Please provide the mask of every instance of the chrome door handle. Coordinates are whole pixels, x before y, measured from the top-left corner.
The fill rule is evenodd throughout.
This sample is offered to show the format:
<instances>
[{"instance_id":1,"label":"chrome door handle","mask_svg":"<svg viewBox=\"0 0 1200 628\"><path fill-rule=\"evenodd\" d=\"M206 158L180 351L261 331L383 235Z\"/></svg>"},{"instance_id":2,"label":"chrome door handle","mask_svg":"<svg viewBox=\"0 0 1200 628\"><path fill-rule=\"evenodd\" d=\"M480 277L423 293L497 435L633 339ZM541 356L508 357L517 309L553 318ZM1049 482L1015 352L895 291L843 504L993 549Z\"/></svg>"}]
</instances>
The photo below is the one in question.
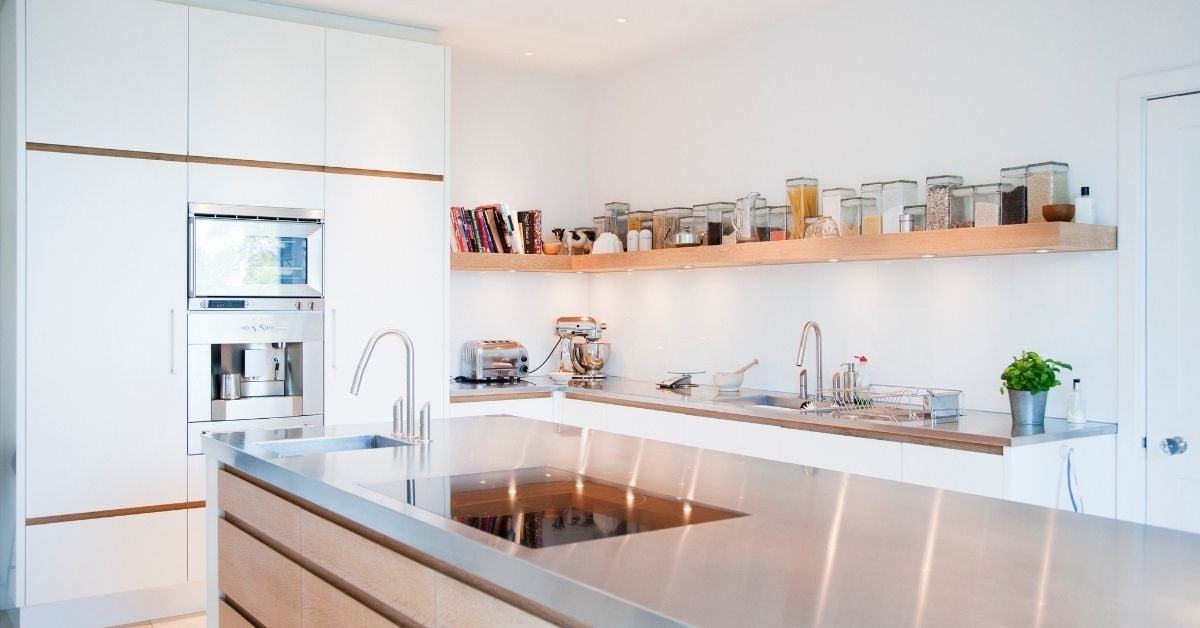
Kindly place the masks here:
<instances>
[{"instance_id":1,"label":"chrome door handle","mask_svg":"<svg viewBox=\"0 0 1200 628\"><path fill-rule=\"evenodd\" d=\"M1169 455L1177 455L1185 453L1188 449L1188 443L1182 436L1175 436L1174 437L1164 438L1160 443L1160 450Z\"/></svg>"}]
</instances>

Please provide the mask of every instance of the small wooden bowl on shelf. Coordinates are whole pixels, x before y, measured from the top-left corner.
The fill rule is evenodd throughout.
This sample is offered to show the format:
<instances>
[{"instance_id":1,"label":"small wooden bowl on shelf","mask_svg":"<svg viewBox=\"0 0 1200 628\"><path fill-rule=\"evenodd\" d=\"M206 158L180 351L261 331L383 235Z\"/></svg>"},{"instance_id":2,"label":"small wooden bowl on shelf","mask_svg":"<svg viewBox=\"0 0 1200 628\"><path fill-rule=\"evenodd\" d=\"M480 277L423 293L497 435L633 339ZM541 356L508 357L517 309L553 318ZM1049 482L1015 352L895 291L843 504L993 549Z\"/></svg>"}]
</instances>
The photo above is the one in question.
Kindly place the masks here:
<instances>
[{"instance_id":1,"label":"small wooden bowl on shelf","mask_svg":"<svg viewBox=\"0 0 1200 628\"><path fill-rule=\"evenodd\" d=\"M1070 222L1074 219L1075 213L1075 206L1072 204L1050 204L1042 207L1042 215L1047 222Z\"/></svg>"},{"instance_id":2,"label":"small wooden bowl on shelf","mask_svg":"<svg viewBox=\"0 0 1200 628\"><path fill-rule=\"evenodd\" d=\"M561 242L543 242L543 250L544 254L549 255L558 255L560 252L562 246Z\"/></svg>"}]
</instances>

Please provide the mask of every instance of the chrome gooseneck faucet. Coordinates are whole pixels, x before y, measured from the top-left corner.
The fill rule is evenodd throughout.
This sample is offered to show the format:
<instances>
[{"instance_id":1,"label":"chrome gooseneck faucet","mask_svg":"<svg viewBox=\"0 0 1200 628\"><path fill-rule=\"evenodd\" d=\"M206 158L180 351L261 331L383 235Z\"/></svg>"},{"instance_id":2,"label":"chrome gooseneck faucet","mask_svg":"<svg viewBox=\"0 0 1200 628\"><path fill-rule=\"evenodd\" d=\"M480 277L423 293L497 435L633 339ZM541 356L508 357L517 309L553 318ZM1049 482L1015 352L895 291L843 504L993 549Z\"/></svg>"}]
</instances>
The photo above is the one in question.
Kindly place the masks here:
<instances>
[{"instance_id":1,"label":"chrome gooseneck faucet","mask_svg":"<svg viewBox=\"0 0 1200 628\"><path fill-rule=\"evenodd\" d=\"M403 421L403 427L400 413L394 410L393 415L393 431L395 435L410 438L417 438L418 436L414 428L415 405L414 362L414 348L410 337L403 331L393 328L385 328L378 331L368 340L356 369L349 393L358 396L364 371L378 342L385 336L398 336L404 344L406 354L405 365L406 373ZM423 412L420 438L428 439L427 414ZM397 406L401 403L398 399Z\"/></svg>"},{"instance_id":2,"label":"chrome gooseneck faucet","mask_svg":"<svg viewBox=\"0 0 1200 628\"><path fill-rule=\"evenodd\" d=\"M808 336L811 329L815 338L816 346L816 362L817 396L819 401L820 394L823 384L823 375L822 336L820 326L814 321L809 321L804 325L796 361L796 365L802 368L800 375L800 394L802 398L809 398L807 369L803 368Z\"/></svg>"}]
</instances>

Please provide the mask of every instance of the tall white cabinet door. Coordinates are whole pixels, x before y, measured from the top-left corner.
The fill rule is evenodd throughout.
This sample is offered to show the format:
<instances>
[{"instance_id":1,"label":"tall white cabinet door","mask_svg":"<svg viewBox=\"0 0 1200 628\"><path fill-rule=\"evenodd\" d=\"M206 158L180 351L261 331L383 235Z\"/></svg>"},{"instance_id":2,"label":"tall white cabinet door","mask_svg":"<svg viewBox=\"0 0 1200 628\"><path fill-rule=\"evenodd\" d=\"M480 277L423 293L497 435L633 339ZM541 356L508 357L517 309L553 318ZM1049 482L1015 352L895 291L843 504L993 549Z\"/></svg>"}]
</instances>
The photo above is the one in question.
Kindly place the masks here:
<instances>
[{"instance_id":1,"label":"tall white cabinet door","mask_svg":"<svg viewBox=\"0 0 1200 628\"><path fill-rule=\"evenodd\" d=\"M327 164L336 166L422 173L442 174L445 168L446 78L446 50L441 46L344 31L328 30L326 43L327 73Z\"/></svg>"},{"instance_id":2,"label":"tall white cabinet door","mask_svg":"<svg viewBox=\"0 0 1200 628\"><path fill-rule=\"evenodd\" d=\"M443 183L437 182L345 175L326 175L326 306L327 342L325 414L326 425L391 420L393 402L404 394L404 351L398 338L384 338L380 343L366 371L358 398L348 394L357 363L368 338L380 328L393 327L408 333L414 342L416 359L416 407L431 400L435 418L442 415L448 394L444 352L445 290L448 265L443 216Z\"/></svg>"},{"instance_id":3,"label":"tall white cabinet door","mask_svg":"<svg viewBox=\"0 0 1200 628\"><path fill-rule=\"evenodd\" d=\"M182 154L187 152L187 55L188 11L186 6L153 0L38 0L27 2L27 140L36 142Z\"/></svg>"},{"instance_id":4,"label":"tall white cabinet door","mask_svg":"<svg viewBox=\"0 0 1200 628\"><path fill-rule=\"evenodd\" d=\"M325 30L319 27L192 7L190 11L189 46L189 107L188 130L190 154L196 155L318 165L324 163L324 130Z\"/></svg>"},{"instance_id":5,"label":"tall white cabinet door","mask_svg":"<svg viewBox=\"0 0 1200 628\"><path fill-rule=\"evenodd\" d=\"M27 154L27 416L26 439L27 516L36 517L183 502L186 494L185 335L186 295L186 168L184 163L32 152Z\"/></svg>"}]
</instances>

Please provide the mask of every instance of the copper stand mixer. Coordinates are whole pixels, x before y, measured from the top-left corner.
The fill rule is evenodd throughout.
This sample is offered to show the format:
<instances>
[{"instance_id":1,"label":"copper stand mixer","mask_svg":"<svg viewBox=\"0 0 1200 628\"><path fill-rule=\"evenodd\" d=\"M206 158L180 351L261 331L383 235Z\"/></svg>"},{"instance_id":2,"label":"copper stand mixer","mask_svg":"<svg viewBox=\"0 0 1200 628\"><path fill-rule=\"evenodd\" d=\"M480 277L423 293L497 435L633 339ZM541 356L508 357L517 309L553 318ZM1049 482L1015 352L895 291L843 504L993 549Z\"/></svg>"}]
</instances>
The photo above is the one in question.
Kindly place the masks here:
<instances>
[{"instance_id":1,"label":"copper stand mixer","mask_svg":"<svg viewBox=\"0 0 1200 628\"><path fill-rule=\"evenodd\" d=\"M607 325L587 316L567 316L556 319L555 332L560 339L560 355L559 372L573 372L572 379L593 381L607 377L601 371L610 355L611 343L599 342L602 331L606 329Z\"/></svg>"}]
</instances>

